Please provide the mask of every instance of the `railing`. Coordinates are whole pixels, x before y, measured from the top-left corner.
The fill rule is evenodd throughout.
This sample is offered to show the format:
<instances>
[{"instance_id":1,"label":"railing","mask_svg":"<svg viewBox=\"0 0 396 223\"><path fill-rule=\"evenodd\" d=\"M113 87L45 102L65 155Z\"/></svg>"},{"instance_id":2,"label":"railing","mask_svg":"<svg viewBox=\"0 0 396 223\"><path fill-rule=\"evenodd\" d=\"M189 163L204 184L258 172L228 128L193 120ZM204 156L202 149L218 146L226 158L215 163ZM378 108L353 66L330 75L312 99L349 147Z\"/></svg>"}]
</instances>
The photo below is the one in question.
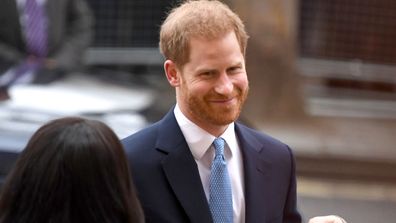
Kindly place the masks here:
<instances>
[{"instance_id":1,"label":"railing","mask_svg":"<svg viewBox=\"0 0 396 223\"><path fill-rule=\"evenodd\" d=\"M92 47L87 50L85 58L86 65L161 65L163 61L163 58L158 49L159 48L134 48L136 47L128 48L123 47L118 48L110 47Z\"/></svg>"}]
</instances>

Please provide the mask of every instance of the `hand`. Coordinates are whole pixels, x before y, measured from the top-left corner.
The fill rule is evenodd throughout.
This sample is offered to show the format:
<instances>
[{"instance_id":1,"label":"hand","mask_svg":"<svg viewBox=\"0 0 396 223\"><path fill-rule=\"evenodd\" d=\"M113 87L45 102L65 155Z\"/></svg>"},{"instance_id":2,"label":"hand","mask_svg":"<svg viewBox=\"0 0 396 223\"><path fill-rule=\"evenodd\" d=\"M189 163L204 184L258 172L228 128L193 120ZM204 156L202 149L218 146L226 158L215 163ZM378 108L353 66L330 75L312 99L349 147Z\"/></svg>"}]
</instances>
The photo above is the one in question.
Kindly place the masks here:
<instances>
[{"instance_id":1,"label":"hand","mask_svg":"<svg viewBox=\"0 0 396 223\"><path fill-rule=\"evenodd\" d=\"M310 219L308 223L347 223L344 219L338 216L334 215L330 215L326 216L318 216Z\"/></svg>"},{"instance_id":2,"label":"hand","mask_svg":"<svg viewBox=\"0 0 396 223\"><path fill-rule=\"evenodd\" d=\"M57 61L55 59L49 58L47 58L44 60L44 64L45 68L46 68L50 70L56 69L57 67Z\"/></svg>"},{"instance_id":3,"label":"hand","mask_svg":"<svg viewBox=\"0 0 396 223\"><path fill-rule=\"evenodd\" d=\"M56 69L58 65L56 60L52 58L37 58L37 57L33 55L29 55L26 60L27 63L32 64L37 64L45 69L52 70Z\"/></svg>"}]
</instances>

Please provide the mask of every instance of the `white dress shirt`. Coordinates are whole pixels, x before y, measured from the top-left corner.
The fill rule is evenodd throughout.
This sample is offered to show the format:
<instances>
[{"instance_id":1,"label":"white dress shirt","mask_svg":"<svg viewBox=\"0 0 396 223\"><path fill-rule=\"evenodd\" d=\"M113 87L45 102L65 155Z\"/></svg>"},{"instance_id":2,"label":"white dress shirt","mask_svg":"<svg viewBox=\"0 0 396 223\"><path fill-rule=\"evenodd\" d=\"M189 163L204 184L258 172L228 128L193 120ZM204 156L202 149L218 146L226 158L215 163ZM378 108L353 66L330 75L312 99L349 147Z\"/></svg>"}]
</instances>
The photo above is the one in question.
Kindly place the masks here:
<instances>
[{"instance_id":1,"label":"white dress shirt","mask_svg":"<svg viewBox=\"0 0 396 223\"><path fill-rule=\"evenodd\" d=\"M17 3L18 7L21 7L25 5L26 1L27 0L17 0ZM37 0L35 1L39 4L45 4L47 0Z\"/></svg>"},{"instance_id":2,"label":"white dress shirt","mask_svg":"<svg viewBox=\"0 0 396 223\"><path fill-rule=\"evenodd\" d=\"M194 157L197 164L202 184L208 201L209 201L209 181L211 169L211 165L215 155L212 143L216 137L210 134L188 119L181 111L178 105L176 105L174 111L177 122L180 127L186 141ZM226 142L224 151L229 175L231 180L233 207L234 223L245 223L245 208L244 185L244 181L242 156L234 129L234 123L231 123L226 130L221 136Z\"/></svg>"}]
</instances>

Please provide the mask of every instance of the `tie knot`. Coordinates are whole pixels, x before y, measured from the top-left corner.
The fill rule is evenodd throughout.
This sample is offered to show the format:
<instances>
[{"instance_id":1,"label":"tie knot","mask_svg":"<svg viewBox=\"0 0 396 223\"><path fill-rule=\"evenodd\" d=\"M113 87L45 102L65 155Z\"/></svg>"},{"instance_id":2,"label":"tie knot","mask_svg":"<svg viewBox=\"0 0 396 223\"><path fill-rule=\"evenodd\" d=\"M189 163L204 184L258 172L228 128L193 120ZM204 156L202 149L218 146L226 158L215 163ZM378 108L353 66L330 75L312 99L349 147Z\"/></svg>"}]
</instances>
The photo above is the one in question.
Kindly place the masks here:
<instances>
[{"instance_id":1,"label":"tie knot","mask_svg":"<svg viewBox=\"0 0 396 223\"><path fill-rule=\"evenodd\" d=\"M215 148L215 153L216 157L218 155L224 155L224 146L225 142L224 139L219 137L220 138L216 138L213 143Z\"/></svg>"}]
</instances>

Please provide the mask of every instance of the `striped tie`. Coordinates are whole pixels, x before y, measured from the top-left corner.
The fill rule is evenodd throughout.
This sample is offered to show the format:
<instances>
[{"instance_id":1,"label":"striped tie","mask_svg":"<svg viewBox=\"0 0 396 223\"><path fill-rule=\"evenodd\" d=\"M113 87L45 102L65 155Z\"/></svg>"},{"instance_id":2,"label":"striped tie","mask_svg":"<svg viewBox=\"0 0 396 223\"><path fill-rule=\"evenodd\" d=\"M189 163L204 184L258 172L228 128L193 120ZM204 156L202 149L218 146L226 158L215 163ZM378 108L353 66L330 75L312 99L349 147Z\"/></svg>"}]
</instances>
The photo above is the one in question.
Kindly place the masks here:
<instances>
[{"instance_id":1,"label":"striped tie","mask_svg":"<svg viewBox=\"0 0 396 223\"><path fill-rule=\"evenodd\" d=\"M25 26L26 45L29 53L35 55L36 57L43 58L47 56L47 34L48 20L46 15L45 6L44 4L39 5L36 0L27 0L24 9L24 14L26 19Z\"/></svg>"},{"instance_id":2,"label":"striped tie","mask_svg":"<svg viewBox=\"0 0 396 223\"><path fill-rule=\"evenodd\" d=\"M224 145L225 141L221 138L216 138L213 143L215 150L215 157L212 163L210 178L210 184L209 188L210 192L209 205L214 223L232 223L233 221L232 190L230 180L228 173L226 161L224 155Z\"/></svg>"}]
</instances>

